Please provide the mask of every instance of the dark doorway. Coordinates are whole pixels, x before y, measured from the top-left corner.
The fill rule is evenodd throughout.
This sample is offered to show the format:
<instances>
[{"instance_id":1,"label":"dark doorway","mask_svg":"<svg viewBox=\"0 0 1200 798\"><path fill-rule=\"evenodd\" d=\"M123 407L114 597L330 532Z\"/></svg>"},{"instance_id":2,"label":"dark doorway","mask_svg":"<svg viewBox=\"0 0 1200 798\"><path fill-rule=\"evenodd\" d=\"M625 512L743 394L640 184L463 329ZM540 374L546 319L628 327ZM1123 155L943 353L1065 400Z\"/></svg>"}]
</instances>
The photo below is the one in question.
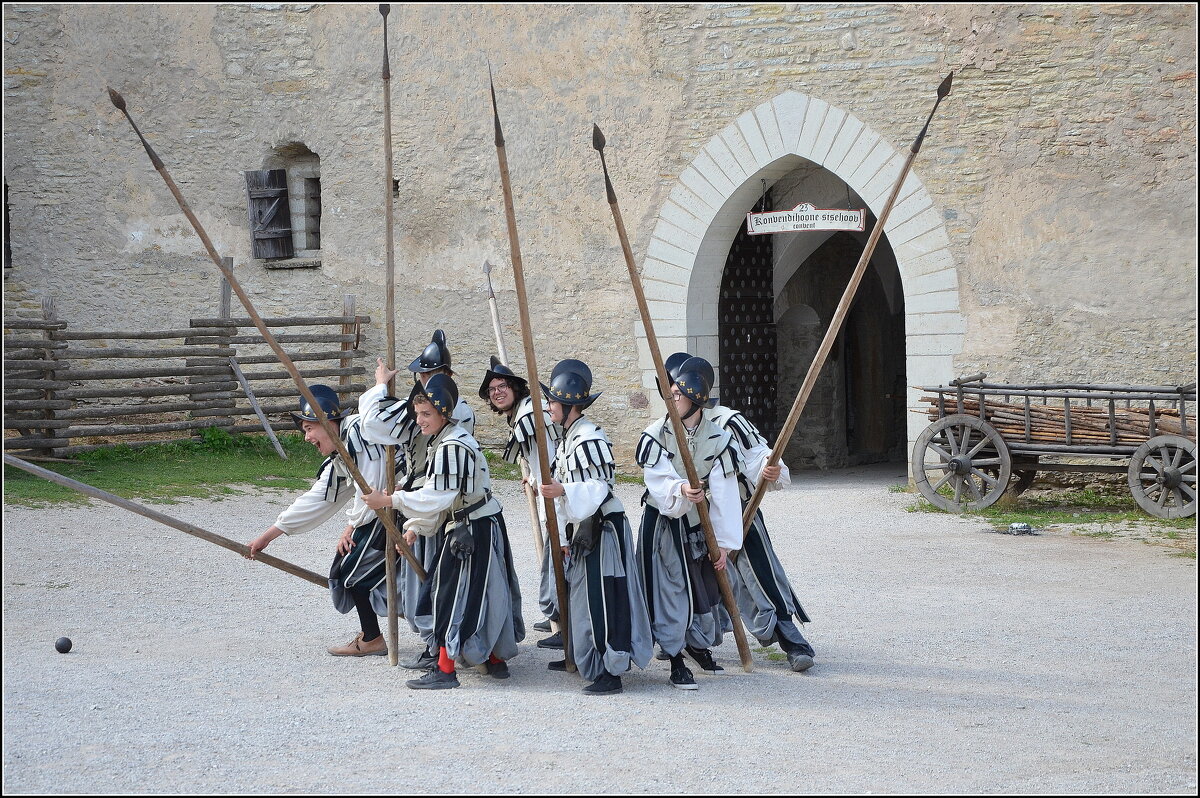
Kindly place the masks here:
<instances>
[{"instance_id":1,"label":"dark doorway","mask_svg":"<svg viewBox=\"0 0 1200 798\"><path fill-rule=\"evenodd\" d=\"M731 246L723 273L718 305L719 377L721 403L740 411L770 440L778 433L777 394L778 389L777 340L774 319L774 253L771 235L749 235L743 225ZM752 210L758 212L771 208L769 191Z\"/></svg>"},{"instance_id":2,"label":"dark doorway","mask_svg":"<svg viewBox=\"0 0 1200 798\"><path fill-rule=\"evenodd\" d=\"M841 334L835 342L789 444L784 460L796 467L832 468L904 459L906 446L905 405L905 342L903 293L894 256L885 236L879 242L857 292ZM834 232L800 264L778 264L793 272L777 298L780 382L779 416L782 422L802 384L865 246L874 219L869 217L865 233Z\"/></svg>"}]
</instances>

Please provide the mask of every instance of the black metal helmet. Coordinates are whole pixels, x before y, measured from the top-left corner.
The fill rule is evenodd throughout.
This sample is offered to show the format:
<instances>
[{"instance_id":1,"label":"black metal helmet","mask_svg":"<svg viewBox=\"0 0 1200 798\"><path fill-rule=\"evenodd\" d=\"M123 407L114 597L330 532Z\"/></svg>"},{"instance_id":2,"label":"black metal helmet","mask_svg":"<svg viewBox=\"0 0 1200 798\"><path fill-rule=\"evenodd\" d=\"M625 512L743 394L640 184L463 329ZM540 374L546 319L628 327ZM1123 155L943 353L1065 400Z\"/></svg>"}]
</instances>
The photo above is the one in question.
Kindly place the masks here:
<instances>
[{"instance_id":1,"label":"black metal helmet","mask_svg":"<svg viewBox=\"0 0 1200 798\"><path fill-rule=\"evenodd\" d=\"M489 393L490 382L497 378L502 378L517 384L528 393L528 380L517 375L506 365L500 362L496 356L491 356L490 367L485 374L478 393L480 398L490 402Z\"/></svg>"},{"instance_id":2,"label":"black metal helmet","mask_svg":"<svg viewBox=\"0 0 1200 798\"><path fill-rule=\"evenodd\" d=\"M679 366L684 362L692 357L689 353L683 352L676 352L668 357L664 363L664 368L667 373L669 380L673 384L678 372ZM660 397L666 400L668 391L664 391L663 387L658 377L656 375L655 380L659 393Z\"/></svg>"},{"instance_id":3,"label":"black metal helmet","mask_svg":"<svg viewBox=\"0 0 1200 798\"><path fill-rule=\"evenodd\" d=\"M587 365L579 360L569 359L562 361L553 368L549 387L544 383L540 384L546 398L565 405L578 406L583 410L590 406L602 393L591 394L592 374Z\"/></svg>"},{"instance_id":4,"label":"black metal helmet","mask_svg":"<svg viewBox=\"0 0 1200 798\"><path fill-rule=\"evenodd\" d=\"M710 363L702 357L691 357L679 365L673 381L683 395L698 407L706 406L710 396L715 378L715 373Z\"/></svg>"},{"instance_id":5,"label":"black metal helmet","mask_svg":"<svg viewBox=\"0 0 1200 798\"><path fill-rule=\"evenodd\" d=\"M410 371L418 373L426 373L442 368L451 369L451 356L446 344L446 338L444 332L439 329L434 331L430 344L425 347L420 356L413 361L408 367Z\"/></svg>"},{"instance_id":6,"label":"black metal helmet","mask_svg":"<svg viewBox=\"0 0 1200 798\"><path fill-rule=\"evenodd\" d=\"M459 397L457 386L452 378L444 374L434 374L423 387L418 381L414 394L418 392L426 397L437 411L446 418L450 419L458 403Z\"/></svg>"},{"instance_id":7,"label":"black metal helmet","mask_svg":"<svg viewBox=\"0 0 1200 798\"><path fill-rule=\"evenodd\" d=\"M320 407L330 421L336 421L351 415L353 410L342 410L337 392L328 386L319 384L310 386L310 391ZM318 419L316 413L305 398L301 397L299 411L292 411L291 415L294 423L298 429L302 429L302 422L307 421L316 422Z\"/></svg>"}]
</instances>

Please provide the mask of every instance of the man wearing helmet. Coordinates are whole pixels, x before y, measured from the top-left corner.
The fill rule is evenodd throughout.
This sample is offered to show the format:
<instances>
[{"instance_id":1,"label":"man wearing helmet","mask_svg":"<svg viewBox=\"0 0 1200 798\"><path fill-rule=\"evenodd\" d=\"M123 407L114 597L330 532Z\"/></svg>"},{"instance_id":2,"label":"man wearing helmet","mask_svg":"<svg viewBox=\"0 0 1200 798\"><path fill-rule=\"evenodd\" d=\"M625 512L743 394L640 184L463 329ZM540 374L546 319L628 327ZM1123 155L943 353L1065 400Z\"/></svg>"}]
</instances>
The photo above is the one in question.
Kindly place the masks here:
<instances>
[{"instance_id":1,"label":"man wearing helmet","mask_svg":"<svg viewBox=\"0 0 1200 798\"><path fill-rule=\"evenodd\" d=\"M327 456L312 487L279 515L274 524L248 544L251 560L279 536L300 534L315 528L333 516L339 508L350 502L349 522L339 539L329 581L334 606L342 613L357 609L362 632L346 645L330 647L327 651L336 656L359 656L385 654L388 648L379 628L377 615L387 615L384 547L387 533L377 516L362 500L362 494L336 450L336 445L319 423L312 407L302 398L299 412L291 413L295 424L304 434L306 440ZM342 409L337 393L327 385L313 385L310 391L334 427L364 479L374 488L387 487L386 450L365 440L362 433L361 416Z\"/></svg>"},{"instance_id":2,"label":"man wearing helmet","mask_svg":"<svg viewBox=\"0 0 1200 798\"><path fill-rule=\"evenodd\" d=\"M792 671L801 672L813 666L815 652L793 619L802 624L810 620L796 595L773 547L760 509L746 534L741 551L728 573L743 621L763 646L777 643L786 654ZM737 410L717 404L706 414L720 427L732 432L732 443L737 452L739 490L742 507L748 503L760 479L768 480L768 490L777 490L792 483L786 464L766 466L771 451L768 443L757 428ZM680 366L692 357L686 353L674 353L664 363L672 380L679 372Z\"/></svg>"},{"instance_id":3,"label":"man wearing helmet","mask_svg":"<svg viewBox=\"0 0 1200 798\"><path fill-rule=\"evenodd\" d=\"M492 410L503 417L512 432L503 452L504 459L511 463L523 462L531 484L536 485L539 479L540 471L536 441L533 402L529 395L528 381L515 374L509 367L494 356L477 393ZM542 551L541 573L539 588L539 607L547 620L534 624L533 628L540 631L551 631L551 624L558 619L557 599L548 547ZM554 451L561 437L561 428L552 422L549 414L544 407L543 414L549 447L548 456L553 460ZM556 633L538 643L541 648L562 648L561 637Z\"/></svg>"},{"instance_id":4,"label":"man wearing helmet","mask_svg":"<svg viewBox=\"0 0 1200 798\"><path fill-rule=\"evenodd\" d=\"M622 693L621 675L635 663L643 669L652 655L652 642L644 595L637 567L631 531L622 503L614 496L615 466L611 444L601 429L582 414L601 394L591 394L592 375L589 368L579 360L564 360L553 369L549 386L541 385L553 420L564 429L555 460L554 478L550 484L540 486L541 496L554 499L557 516L565 520L569 547L564 546L570 595L570 629L573 657L581 675L591 683L583 688L587 694ZM564 660L550 663L552 670L566 669Z\"/></svg>"},{"instance_id":5,"label":"man wearing helmet","mask_svg":"<svg viewBox=\"0 0 1200 798\"><path fill-rule=\"evenodd\" d=\"M729 432L714 425L704 409L711 387L711 366L701 358L693 358L682 365L664 400L673 402L682 419L687 440L677 441L669 416L654 422L641 436L634 457L643 470L647 491L638 544L638 553L654 638L671 661L671 684L686 691L698 688L683 660L684 651L706 672L716 674L724 671L712 658L710 648L720 644L725 631L732 631L732 622L721 602L715 571L725 569L729 552L741 548L741 529L736 477L736 455ZM720 551L711 559L695 504L707 498L714 533ZM691 488L680 455L682 446L687 446L704 488Z\"/></svg>"},{"instance_id":6,"label":"man wearing helmet","mask_svg":"<svg viewBox=\"0 0 1200 798\"><path fill-rule=\"evenodd\" d=\"M455 671L455 661L484 669L488 675L502 680L510 676L506 661L517 653L517 642L525 638L519 591L500 503L492 496L487 462L479 443L451 418L459 399L456 385L450 377L438 373L415 391L409 402L416 425L429 441L422 487L388 493L377 490L364 497L364 502L375 510L391 506L406 516L405 537L429 536L444 528L416 603L416 615L428 619L438 659L435 667L420 678L406 682L411 689L445 689L460 686Z\"/></svg>"},{"instance_id":7,"label":"man wearing helmet","mask_svg":"<svg viewBox=\"0 0 1200 798\"><path fill-rule=\"evenodd\" d=\"M410 404L411 400L432 377L439 374L452 378L451 359L444 332L439 329L434 332L430 342L407 368L416 376L409 399L400 400L387 394L387 383L399 373L387 368L381 359L377 361L376 385L360 398L365 438L374 442L398 447L397 459L402 465L402 473L398 473L399 486L406 490L418 489L424 484L429 437L421 432ZM402 612L413 631L419 634L427 645L414 659L400 663L405 668L427 670L437 665L437 652L430 619L417 613L416 603L420 594L421 580L406 559L399 565L403 599ZM431 567L434 554L440 541L440 532L430 537L418 537L411 545L415 556L427 572ZM453 420L469 434L473 434L475 417L470 407L460 398L452 411Z\"/></svg>"}]
</instances>

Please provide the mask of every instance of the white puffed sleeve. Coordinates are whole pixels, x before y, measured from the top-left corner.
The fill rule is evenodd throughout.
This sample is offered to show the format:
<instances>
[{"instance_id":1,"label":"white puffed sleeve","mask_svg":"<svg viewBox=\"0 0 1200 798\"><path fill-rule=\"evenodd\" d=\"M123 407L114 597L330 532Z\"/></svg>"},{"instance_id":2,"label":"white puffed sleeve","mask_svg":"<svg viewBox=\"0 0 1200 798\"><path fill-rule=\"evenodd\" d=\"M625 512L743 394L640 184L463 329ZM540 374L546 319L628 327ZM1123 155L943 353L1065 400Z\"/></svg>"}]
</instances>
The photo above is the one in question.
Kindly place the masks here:
<instances>
[{"instance_id":1,"label":"white puffed sleeve","mask_svg":"<svg viewBox=\"0 0 1200 798\"><path fill-rule=\"evenodd\" d=\"M757 488L762 472L771 454L771 448L761 444L748 450L738 451L739 462L744 463L744 473L754 487ZM766 490L771 491L780 489L791 484L790 471L785 463L781 459L778 464L781 468L781 476L774 482L769 484Z\"/></svg>"},{"instance_id":2,"label":"white puffed sleeve","mask_svg":"<svg viewBox=\"0 0 1200 798\"><path fill-rule=\"evenodd\" d=\"M677 518L686 514L692 508L693 504L682 496L679 488L688 483L677 474L668 457L662 456L653 464L643 466L644 481L648 491L662 514L671 518Z\"/></svg>"},{"instance_id":3,"label":"white puffed sleeve","mask_svg":"<svg viewBox=\"0 0 1200 798\"><path fill-rule=\"evenodd\" d=\"M408 402L387 395L387 385L376 385L364 392L359 398L359 411L361 419L361 433L364 440L378 445L406 446L419 431L415 424L407 419L406 411Z\"/></svg>"},{"instance_id":4,"label":"white puffed sleeve","mask_svg":"<svg viewBox=\"0 0 1200 798\"><path fill-rule=\"evenodd\" d=\"M555 499L556 513L568 523L579 523L595 514L610 493L610 487L601 480L588 480L581 482L564 483L563 487L566 492L564 496Z\"/></svg>"},{"instance_id":5,"label":"white puffed sleeve","mask_svg":"<svg viewBox=\"0 0 1200 798\"><path fill-rule=\"evenodd\" d=\"M338 510L348 502L352 494L356 493L353 484L346 480L337 480L342 474L336 468L333 475L335 487L330 487L329 479L330 475L322 472L309 490L295 499L291 505L280 513L274 525L288 535L301 534L317 527L335 515ZM334 462L330 462L326 469L335 469ZM330 491L336 495L329 496Z\"/></svg>"},{"instance_id":6,"label":"white puffed sleeve","mask_svg":"<svg viewBox=\"0 0 1200 798\"><path fill-rule=\"evenodd\" d=\"M392 507L410 517L434 520L451 507L456 499L460 494L459 490L437 489L430 481L420 489L413 491L398 491L392 495Z\"/></svg>"},{"instance_id":7,"label":"white puffed sleeve","mask_svg":"<svg viewBox=\"0 0 1200 798\"><path fill-rule=\"evenodd\" d=\"M725 464L718 460L708 478L710 500L709 507L713 530L719 547L732 550L740 550L743 542L741 504L736 477L725 473Z\"/></svg>"}]
</instances>

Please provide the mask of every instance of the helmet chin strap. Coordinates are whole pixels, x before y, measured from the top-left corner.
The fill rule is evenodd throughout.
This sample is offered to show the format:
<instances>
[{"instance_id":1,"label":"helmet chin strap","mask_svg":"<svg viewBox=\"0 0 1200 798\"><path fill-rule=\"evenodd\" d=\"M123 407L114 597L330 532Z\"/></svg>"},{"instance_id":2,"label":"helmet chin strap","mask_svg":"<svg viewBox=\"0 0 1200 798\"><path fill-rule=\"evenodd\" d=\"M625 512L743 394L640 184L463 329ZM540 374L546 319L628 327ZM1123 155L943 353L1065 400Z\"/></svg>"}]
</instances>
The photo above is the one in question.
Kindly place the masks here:
<instances>
[{"instance_id":1,"label":"helmet chin strap","mask_svg":"<svg viewBox=\"0 0 1200 798\"><path fill-rule=\"evenodd\" d=\"M681 417L681 421L686 421L692 417L697 411L701 410L701 406L696 404L693 402L688 402L692 405L688 412Z\"/></svg>"}]
</instances>

